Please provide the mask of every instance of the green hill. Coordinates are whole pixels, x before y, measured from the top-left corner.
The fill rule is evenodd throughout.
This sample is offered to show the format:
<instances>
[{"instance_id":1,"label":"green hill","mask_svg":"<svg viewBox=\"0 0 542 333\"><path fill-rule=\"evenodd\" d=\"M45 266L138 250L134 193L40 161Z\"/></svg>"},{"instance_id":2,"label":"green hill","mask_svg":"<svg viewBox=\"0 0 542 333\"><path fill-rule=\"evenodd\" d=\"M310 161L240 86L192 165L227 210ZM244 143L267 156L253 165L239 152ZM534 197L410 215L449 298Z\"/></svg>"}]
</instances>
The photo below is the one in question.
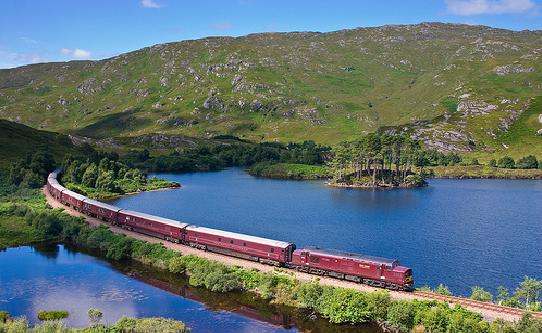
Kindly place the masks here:
<instances>
[{"instance_id":1,"label":"green hill","mask_svg":"<svg viewBox=\"0 0 542 333\"><path fill-rule=\"evenodd\" d=\"M54 156L57 161L61 161L64 154L72 150L73 146L71 141L67 135L33 129L34 128L0 119L0 169L8 167L13 161L40 150L49 152Z\"/></svg>"},{"instance_id":2,"label":"green hill","mask_svg":"<svg viewBox=\"0 0 542 333\"><path fill-rule=\"evenodd\" d=\"M529 153L542 157L542 137L536 134L541 128L542 100L542 31L512 31L480 26L434 23L424 23L337 31L328 33L304 32L254 34L236 38L219 37L157 45L103 60L36 64L0 72L0 117L44 129L98 138L133 137L155 133L205 138L221 135L233 135L256 141L295 141L310 139L329 144L356 137L361 133L379 130L406 131L429 146L444 151L469 152L474 155L503 155L522 156Z\"/></svg>"}]
</instances>

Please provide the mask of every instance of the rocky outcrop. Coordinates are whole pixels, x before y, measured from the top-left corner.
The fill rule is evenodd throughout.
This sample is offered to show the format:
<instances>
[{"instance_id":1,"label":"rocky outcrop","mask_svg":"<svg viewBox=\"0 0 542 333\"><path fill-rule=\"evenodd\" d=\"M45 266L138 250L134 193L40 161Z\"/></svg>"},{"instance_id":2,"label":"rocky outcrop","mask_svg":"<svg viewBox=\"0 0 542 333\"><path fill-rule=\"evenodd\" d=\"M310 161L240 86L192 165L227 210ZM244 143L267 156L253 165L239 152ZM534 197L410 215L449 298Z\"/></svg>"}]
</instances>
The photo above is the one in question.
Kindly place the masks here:
<instances>
[{"instance_id":1,"label":"rocky outcrop","mask_svg":"<svg viewBox=\"0 0 542 333\"><path fill-rule=\"evenodd\" d=\"M511 65L497 66L495 69L495 73L498 75L502 76L510 74L529 73L534 71L534 67L523 67L522 65L516 64L515 65Z\"/></svg>"},{"instance_id":2,"label":"rocky outcrop","mask_svg":"<svg viewBox=\"0 0 542 333\"><path fill-rule=\"evenodd\" d=\"M203 104L203 107L206 109L219 109L223 108L223 106L224 100L221 98L213 96L209 97L208 97Z\"/></svg>"}]
</instances>

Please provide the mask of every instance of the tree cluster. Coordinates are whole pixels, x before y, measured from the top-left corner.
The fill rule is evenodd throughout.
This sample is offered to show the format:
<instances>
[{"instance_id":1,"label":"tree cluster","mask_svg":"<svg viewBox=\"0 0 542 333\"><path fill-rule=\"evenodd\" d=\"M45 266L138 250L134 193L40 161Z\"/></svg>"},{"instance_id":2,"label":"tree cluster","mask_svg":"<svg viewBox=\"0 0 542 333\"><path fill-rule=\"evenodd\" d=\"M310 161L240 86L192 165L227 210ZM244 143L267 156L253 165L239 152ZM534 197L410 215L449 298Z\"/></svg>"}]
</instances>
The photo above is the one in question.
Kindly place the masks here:
<instances>
[{"instance_id":1,"label":"tree cluster","mask_svg":"<svg viewBox=\"0 0 542 333\"><path fill-rule=\"evenodd\" d=\"M532 155L528 155L519 159L517 162L512 158L508 156L504 156L498 160L492 159L489 164L490 166L495 167L510 169L531 169L542 168L542 163L536 159L536 157Z\"/></svg>"},{"instance_id":2,"label":"tree cluster","mask_svg":"<svg viewBox=\"0 0 542 333\"><path fill-rule=\"evenodd\" d=\"M238 166L250 166L261 162L284 163L294 163L318 165L323 164L332 148L319 145L312 141L305 141L301 143L290 143L286 145L280 143L268 142L255 144L251 143L239 143L224 145L200 145L195 148L185 149L181 151L176 151L169 154L151 157L148 151L135 151L130 153L123 159L128 165L141 167L146 170L160 172L175 172L217 170L225 167Z\"/></svg>"},{"instance_id":3,"label":"tree cluster","mask_svg":"<svg viewBox=\"0 0 542 333\"><path fill-rule=\"evenodd\" d=\"M343 143L336 147L334 151L334 156L330 164L335 171L335 176L338 181L345 181L349 178L353 178L359 180L363 177L369 177L373 186L378 183L383 184L396 185L405 181L406 177L412 174L413 167L418 167L423 168L427 163L423 156L421 147L419 142L402 135L392 135L377 133L372 133L361 137L357 140Z\"/></svg>"},{"instance_id":4,"label":"tree cluster","mask_svg":"<svg viewBox=\"0 0 542 333\"><path fill-rule=\"evenodd\" d=\"M39 151L35 153L15 162L10 166L9 173L9 181L12 185L28 188L37 188L43 185L49 173L54 170L55 165L55 161L52 155L46 152Z\"/></svg>"},{"instance_id":5,"label":"tree cluster","mask_svg":"<svg viewBox=\"0 0 542 333\"><path fill-rule=\"evenodd\" d=\"M147 180L146 175L136 168L131 168L124 164L118 161L118 155L114 154L99 154L94 156L88 157L69 155L66 156L62 164L63 173L62 174L62 182L67 183L80 184L87 188L94 189L103 192L122 193L127 184L137 188L145 185Z\"/></svg>"}]
</instances>

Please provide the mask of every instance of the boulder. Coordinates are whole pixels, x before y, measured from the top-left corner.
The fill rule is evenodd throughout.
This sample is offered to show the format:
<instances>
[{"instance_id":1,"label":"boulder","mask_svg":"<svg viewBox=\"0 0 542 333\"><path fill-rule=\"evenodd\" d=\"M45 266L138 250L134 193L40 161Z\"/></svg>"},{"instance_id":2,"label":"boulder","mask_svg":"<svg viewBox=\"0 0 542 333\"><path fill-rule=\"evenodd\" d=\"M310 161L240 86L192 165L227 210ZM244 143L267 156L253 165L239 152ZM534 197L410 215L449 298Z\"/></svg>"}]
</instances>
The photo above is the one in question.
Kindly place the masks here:
<instances>
[{"instance_id":1,"label":"boulder","mask_svg":"<svg viewBox=\"0 0 542 333\"><path fill-rule=\"evenodd\" d=\"M216 97L212 96L214 97L208 97L205 101L203 105L204 108L207 109L215 109L222 108L224 100L222 98Z\"/></svg>"}]
</instances>

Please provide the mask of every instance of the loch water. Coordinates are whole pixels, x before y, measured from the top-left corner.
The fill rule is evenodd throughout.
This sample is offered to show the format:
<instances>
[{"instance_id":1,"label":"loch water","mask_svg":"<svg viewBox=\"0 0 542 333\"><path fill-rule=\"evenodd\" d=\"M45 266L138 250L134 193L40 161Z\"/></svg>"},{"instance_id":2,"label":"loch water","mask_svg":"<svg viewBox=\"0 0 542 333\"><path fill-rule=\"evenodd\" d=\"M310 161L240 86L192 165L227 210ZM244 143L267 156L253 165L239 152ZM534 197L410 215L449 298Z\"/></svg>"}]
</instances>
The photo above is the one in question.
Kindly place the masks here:
<instances>
[{"instance_id":1,"label":"loch water","mask_svg":"<svg viewBox=\"0 0 542 333\"><path fill-rule=\"evenodd\" d=\"M346 332L381 333L380 329L373 325L358 326L332 325L327 320L315 317L309 313L284 307L273 306L249 293L214 293L204 289L189 286L186 279L179 275L156 269L131 261L118 262L105 260L96 252L90 252L67 245L53 244L10 248L0 253L0 311L8 311L13 316L24 316L33 324L37 322L38 310L68 310L67 325L78 327L90 325L87 315L88 308L98 308L104 313L102 323L113 323L122 316L137 317L165 317L183 321L194 333L205 332L261 332L265 333L286 332Z\"/></svg>"},{"instance_id":2,"label":"loch water","mask_svg":"<svg viewBox=\"0 0 542 333\"><path fill-rule=\"evenodd\" d=\"M454 293L468 295L472 286L481 286L493 292L501 285L514 289L525 275L542 280L542 181L530 180L446 179L430 179L428 187L417 189L369 190L330 188L321 181L272 180L252 177L239 167L215 172L180 174L156 174L160 177L180 182L183 188L125 196L113 202L118 206L175 219L198 225L293 242L299 247L313 245L397 259L413 269L416 286L446 284Z\"/></svg>"}]
</instances>

